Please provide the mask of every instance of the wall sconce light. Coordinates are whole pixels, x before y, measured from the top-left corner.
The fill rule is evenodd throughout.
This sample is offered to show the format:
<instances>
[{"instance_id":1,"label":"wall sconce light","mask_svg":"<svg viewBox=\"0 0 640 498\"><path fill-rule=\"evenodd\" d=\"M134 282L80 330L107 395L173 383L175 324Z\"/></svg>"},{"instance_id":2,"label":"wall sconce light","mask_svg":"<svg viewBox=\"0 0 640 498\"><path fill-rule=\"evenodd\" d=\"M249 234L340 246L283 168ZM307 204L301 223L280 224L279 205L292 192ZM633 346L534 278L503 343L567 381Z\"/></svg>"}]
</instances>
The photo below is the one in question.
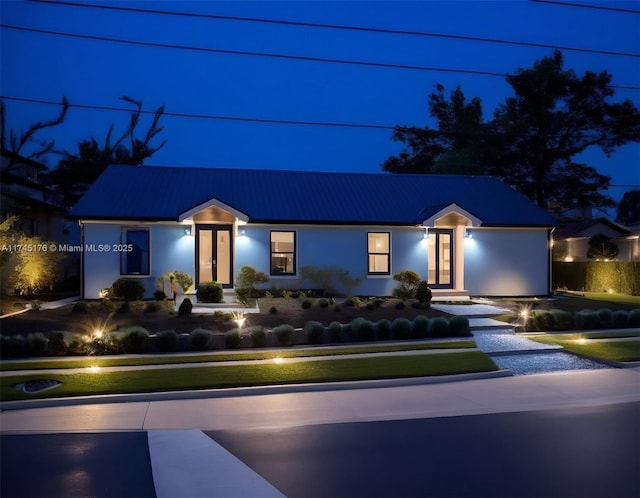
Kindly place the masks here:
<instances>
[{"instance_id":1,"label":"wall sconce light","mask_svg":"<svg viewBox=\"0 0 640 498\"><path fill-rule=\"evenodd\" d=\"M428 239L429 235L427 231L425 231L423 235L423 239Z\"/></svg>"},{"instance_id":2,"label":"wall sconce light","mask_svg":"<svg viewBox=\"0 0 640 498\"><path fill-rule=\"evenodd\" d=\"M240 229L238 232L238 236L240 237L244 237L245 235L245 231L244 229Z\"/></svg>"},{"instance_id":3,"label":"wall sconce light","mask_svg":"<svg viewBox=\"0 0 640 498\"><path fill-rule=\"evenodd\" d=\"M189 226L184 228L184 234L188 236L190 236L192 232L191 226Z\"/></svg>"},{"instance_id":4,"label":"wall sconce light","mask_svg":"<svg viewBox=\"0 0 640 498\"><path fill-rule=\"evenodd\" d=\"M470 229L465 229L465 237L468 238L472 238L473 236L471 232L471 231L468 230Z\"/></svg>"}]
</instances>

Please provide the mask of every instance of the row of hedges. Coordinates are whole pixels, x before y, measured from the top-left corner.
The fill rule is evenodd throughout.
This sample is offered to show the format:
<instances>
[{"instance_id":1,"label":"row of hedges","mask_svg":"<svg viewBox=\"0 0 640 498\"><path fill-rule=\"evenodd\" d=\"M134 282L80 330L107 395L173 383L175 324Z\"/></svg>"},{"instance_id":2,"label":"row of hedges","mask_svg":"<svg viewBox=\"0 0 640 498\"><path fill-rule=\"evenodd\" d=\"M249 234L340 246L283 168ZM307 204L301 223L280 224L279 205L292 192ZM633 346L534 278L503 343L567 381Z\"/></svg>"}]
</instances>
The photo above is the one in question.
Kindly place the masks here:
<instances>
[{"instance_id":1,"label":"row of hedges","mask_svg":"<svg viewBox=\"0 0 640 498\"><path fill-rule=\"evenodd\" d=\"M449 319L442 317L428 318L422 315L411 320L403 318L373 322L360 317L347 324L332 322L328 328L317 322L306 322L304 329L304 339L299 341L295 327L285 324L268 331L262 326L231 330L222 335L198 327L189 334L178 334L173 330L165 330L152 335L145 328L138 326L127 327L99 336L83 336L66 332L38 333L25 336L0 336L0 356L5 357L24 357L54 355L94 355L189 351L205 351L213 349L236 349L242 347L291 346L294 342L312 344L337 343L358 341L365 342L380 340L400 340L430 338L471 336L468 319L461 317L453 317Z\"/></svg>"},{"instance_id":2,"label":"row of hedges","mask_svg":"<svg viewBox=\"0 0 640 498\"><path fill-rule=\"evenodd\" d=\"M533 313L527 325L527 330L532 331L558 331L621 328L631 328L640 327L640 309L629 311L620 310L614 311L607 309L600 309L598 310L584 310L574 313L562 310L542 311L537 311Z\"/></svg>"},{"instance_id":3,"label":"row of hedges","mask_svg":"<svg viewBox=\"0 0 640 498\"><path fill-rule=\"evenodd\" d=\"M640 263L636 262L602 261L576 262L567 262L553 261L553 288L557 288L589 292L612 292L622 294L640 296Z\"/></svg>"}]
</instances>

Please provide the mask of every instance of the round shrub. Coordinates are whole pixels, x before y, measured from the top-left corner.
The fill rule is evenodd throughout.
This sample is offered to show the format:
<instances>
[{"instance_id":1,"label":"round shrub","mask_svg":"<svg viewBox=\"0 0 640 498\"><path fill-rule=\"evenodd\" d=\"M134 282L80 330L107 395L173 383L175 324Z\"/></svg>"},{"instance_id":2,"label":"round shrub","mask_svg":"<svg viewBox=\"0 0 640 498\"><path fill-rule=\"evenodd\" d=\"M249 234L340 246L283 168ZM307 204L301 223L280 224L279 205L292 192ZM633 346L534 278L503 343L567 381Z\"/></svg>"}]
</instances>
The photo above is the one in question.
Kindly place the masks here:
<instances>
[{"instance_id":1,"label":"round shrub","mask_svg":"<svg viewBox=\"0 0 640 498\"><path fill-rule=\"evenodd\" d=\"M249 335L250 333L252 347L264 347L266 344L266 332L263 326L256 326L249 329Z\"/></svg>"},{"instance_id":2,"label":"round shrub","mask_svg":"<svg viewBox=\"0 0 640 498\"><path fill-rule=\"evenodd\" d=\"M200 328L197 328L190 332L190 345L192 350L196 350L203 351L208 349L213 337L212 331Z\"/></svg>"},{"instance_id":3,"label":"round shrub","mask_svg":"<svg viewBox=\"0 0 640 498\"><path fill-rule=\"evenodd\" d=\"M164 352L173 352L177 351L178 347L178 338L177 334L175 330L164 330L156 333L156 346L159 351Z\"/></svg>"},{"instance_id":4,"label":"round shrub","mask_svg":"<svg viewBox=\"0 0 640 498\"><path fill-rule=\"evenodd\" d=\"M180 305L178 311L179 316L189 316L192 312L192 308L193 308L191 300L189 298L185 298Z\"/></svg>"},{"instance_id":5,"label":"round shrub","mask_svg":"<svg viewBox=\"0 0 640 498\"><path fill-rule=\"evenodd\" d=\"M24 356L26 349L26 340L24 336L18 335L12 336L0 336L0 355L3 357L15 357Z\"/></svg>"},{"instance_id":6,"label":"round shrub","mask_svg":"<svg viewBox=\"0 0 640 498\"><path fill-rule=\"evenodd\" d=\"M598 316L599 326L601 328L611 328L613 323L613 314L611 310L607 309L601 309L597 311Z\"/></svg>"},{"instance_id":7,"label":"round shrub","mask_svg":"<svg viewBox=\"0 0 640 498\"><path fill-rule=\"evenodd\" d=\"M626 328L628 324L629 320L629 313L624 310L618 310L613 312L612 317L612 324L613 328Z\"/></svg>"},{"instance_id":8,"label":"round shrub","mask_svg":"<svg viewBox=\"0 0 640 498\"><path fill-rule=\"evenodd\" d=\"M275 327L272 331L275 336L278 343L283 346L288 346L292 344L295 333L295 329L289 325L282 325Z\"/></svg>"},{"instance_id":9,"label":"round shrub","mask_svg":"<svg viewBox=\"0 0 640 498\"><path fill-rule=\"evenodd\" d=\"M399 302L395 304L394 308L397 310L402 310L406 307L404 302L403 301L399 301Z\"/></svg>"},{"instance_id":10,"label":"round shrub","mask_svg":"<svg viewBox=\"0 0 640 498\"><path fill-rule=\"evenodd\" d=\"M554 323L553 316L551 313L544 311L534 313L532 317L533 323L537 330L544 331L550 331L554 330Z\"/></svg>"},{"instance_id":11,"label":"round shrub","mask_svg":"<svg viewBox=\"0 0 640 498\"><path fill-rule=\"evenodd\" d=\"M239 328L235 328L225 333L225 347L228 349L238 349L242 341L242 334Z\"/></svg>"},{"instance_id":12,"label":"round shrub","mask_svg":"<svg viewBox=\"0 0 640 498\"><path fill-rule=\"evenodd\" d=\"M72 307L72 313L87 313L88 309L88 306L86 302L78 301L80 302L75 302Z\"/></svg>"},{"instance_id":13,"label":"round shrub","mask_svg":"<svg viewBox=\"0 0 640 498\"><path fill-rule=\"evenodd\" d=\"M363 342L367 342L375 340L374 325L372 322L363 318L356 318L350 322L352 336L356 339Z\"/></svg>"},{"instance_id":14,"label":"round shrub","mask_svg":"<svg viewBox=\"0 0 640 498\"><path fill-rule=\"evenodd\" d=\"M429 332L431 336L439 338L443 337L447 337L450 335L449 324L450 326L449 320L443 317L439 316L434 318L430 320L430 330Z\"/></svg>"},{"instance_id":15,"label":"round shrub","mask_svg":"<svg viewBox=\"0 0 640 498\"><path fill-rule=\"evenodd\" d=\"M197 299L199 302L208 303L219 303L223 301L223 290L222 285L215 282L208 282L200 285L199 286L196 293Z\"/></svg>"},{"instance_id":16,"label":"round shrub","mask_svg":"<svg viewBox=\"0 0 640 498\"><path fill-rule=\"evenodd\" d=\"M116 297L120 297L126 301L131 301L143 299L145 292L145 288L141 280L133 278L119 278L113 283L112 287L113 293Z\"/></svg>"},{"instance_id":17,"label":"round shrub","mask_svg":"<svg viewBox=\"0 0 640 498\"><path fill-rule=\"evenodd\" d=\"M574 318L577 328L585 330L596 329L599 327L599 320L598 315L595 311L589 310L582 310L576 314Z\"/></svg>"},{"instance_id":18,"label":"round shrub","mask_svg":"<svg viewBox=\"0 0 640 498\"><path fill-rule=\"evenodd\" d=\"M148 302L150 303L146 303L144 309L144 313L153 313L159 311L160 307L157 302Z\"/></svg>"},{"instance_id":19,"label":"round shrub","mask_svg":"<svg viewBox=\"0 0 640 498\"><path fill-rule=\"evenodd\" d=\"M432 296L432 291L428 284L428 281L422 280L418 285L416 291L416 299L421 303L430 303Z\"/></svg>"},{"instance_id":20,"label":"round shrub","mask_svg":"<svg viewBox=\"0 0 640 498\"><path fill-rule=\"evenodd\" d=\"M452 316L449 321L449 335L456 337L467 337L472 336L469 321L466 317L460 316Z\"/></svg>"},{"instance_id":21,"label":"round shrub","mask_svg":"<svg viewBox=\"0 0 640 498\"><path fill-rule=\"evenodd\" d=\"M339 322L335 321L331 322L328 328L329 332L329 338L330 342L335 343L342 342L343 338L343 325Z\"/></svg>"},{"instance_id":22,"label":"round shrub","mask_svg":"<svg viewBox=\"0 0 640 498\"><path fill-rule=\"evenodd\" d=\"M344 302L344 306L353 307L360 307L361 303L361 301L358 297L354 296L349 296Z\"/></svg>"},{"instance_id":23,"label":"round shrub","mask_svg":"<svg viewBox=\"0 0 640 498\"><path fill-rule=\"evenodd\" d=\"M386 319L381 319L374 324L374 331L378 340L390 340L391 336L392 325L390 321Z\"/></svg>"},{"instance_id":24,"label":"round shrub","mask_svg":"<svg viewBox=\"0 0 640 498\"><path fill-rule=\"evenodd\" d=\"M134 326L121 329L118 331L122 334L120 342L122 347L126 353L141 353L145 351L149 341L149 333L145 328L138 326Z\"/></svg>"},{"instance_id":25,"label":"round shrub","mask_svg":"<svg viewBox=\"0 0 640 498\"><path fill-rule=\"evenodd\" d=\"M323 298L318 301L319 307L325 309L329 307L329 302L328 300Z\"/></svg>"},{"instance_id":26,"label":"round shrub","mask_svg":"<svg viewBox=\"0 0 640 498\"><path fill-rule=\"evenodd\" d=\"M44 336L41 332L37 332L28 334L26 338L26 351L29 356L43 356L48 353L48 349L49 339Z\"/></svg>"},{"instance_id":27,"label":"round shrub","mask_svg":"<svg viewBox=\"0 0 640 498\"><path fill-rule=\"evenodd\" d=\"M410 339L412 332L412 323L408 318L399 317L394 319L392 323L392 335L395 339L402 340Z\"/></svg>"},{"instance_id":28,"label":"round shrub","mask_svg":"<svg viewBox=\"0 0 640 498\"><path fill-rule=\"evenodd\" d=\"M273 306L269 309L269 313L272 314L278 313L276 312L278 311L277 308L275 306Z\"/></svg>"},{"instance_id":29,"label":"round shrub","mask_svg":"<svg viewBox=\"0 0 640 498\"><path fill-rule=\"evenodd\" d=\"M324 341L324 327L321 322L314 321L310 321L305 323L304 327L304 331L307 338L308 343L313 344L322 344Z\"/></svg>"},{"instance_id":30,"label":"round shrub","mask_svg":"<svg viewBox=\"0 0 640 498\"><path fill-rule=\"evenodd\" d=\"M572 330L575 326L573 314L567 311L561 310L553 310L550 312L553 318L553 322L554 330L559 331L563 331Z\"/></svg>"},{"instance_id":31,"label":"round shrub","mask_svg":"<svg viewBox=\"0 0 640 498\"><path fill-rule=\"evenodd\" d=\"M628 327L640 327L640 309L634 309L629 312L628 321Z\"/></svg>"},{"instance_id":32,"label":"round shrub","mask_svg":"<svg viewBox=\"0 0 640 498\"><path fill-rule=\"evenodd\" d=\"M421 339L428 337L429 329L429 319L422 315L418 315L413 320L413 337Z\"/></svg>"},{"instance_id":33,"label":"round shrub","mask_svg":"<svg viewBox=\"0 0 640 498\"><path fill-rule=\"evenodd\" d=\"M310 309L312 306L312 301L309 299L304 299L301 305L303 309Z\"/></svg>"},{"instance_id":34,"label":"round shrub","mask_svg":"<svg viewBox=\"0 0 640 498\"><path fill-rule=\"evenodd\" d=\"M167 297L164 291L162 290L156 290L154 293L154 298L159 301L161 301Z\"/></svg>"}]
</instances>

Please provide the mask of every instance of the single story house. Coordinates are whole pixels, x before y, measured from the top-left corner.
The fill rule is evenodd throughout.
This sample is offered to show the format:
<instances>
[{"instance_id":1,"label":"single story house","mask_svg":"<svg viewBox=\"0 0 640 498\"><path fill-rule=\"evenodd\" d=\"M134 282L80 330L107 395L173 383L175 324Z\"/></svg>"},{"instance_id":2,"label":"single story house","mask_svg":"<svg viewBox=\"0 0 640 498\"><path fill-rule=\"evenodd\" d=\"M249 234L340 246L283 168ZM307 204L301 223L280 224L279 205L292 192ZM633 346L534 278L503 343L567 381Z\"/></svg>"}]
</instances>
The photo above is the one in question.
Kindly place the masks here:
<instances>
[{"instance_id":1,"label":"single story house","mask_svg":"<svg viewBox=\"0 0 640 498\"><path fill-rule=\"evenodd\" d=\"M230 289L241 266L248 265L269 275L271 288L292 290L310 286L299 278L302 266L340 267L359 280L352 293L363 296L389 296L397 284L392 275L404 269L414 270L430 283L435 295L516 296L546 295L550 292L551 242L555 218L498 179L484 176L372 174L112 165L98 178L70 213L80 224L82 235L82 297L96 298L120 276L139 278L145 283L148 297L153 295L156 279L168 271L183 271L193 276L196 285L213 280Z\"/></svg>"}]
</instances>

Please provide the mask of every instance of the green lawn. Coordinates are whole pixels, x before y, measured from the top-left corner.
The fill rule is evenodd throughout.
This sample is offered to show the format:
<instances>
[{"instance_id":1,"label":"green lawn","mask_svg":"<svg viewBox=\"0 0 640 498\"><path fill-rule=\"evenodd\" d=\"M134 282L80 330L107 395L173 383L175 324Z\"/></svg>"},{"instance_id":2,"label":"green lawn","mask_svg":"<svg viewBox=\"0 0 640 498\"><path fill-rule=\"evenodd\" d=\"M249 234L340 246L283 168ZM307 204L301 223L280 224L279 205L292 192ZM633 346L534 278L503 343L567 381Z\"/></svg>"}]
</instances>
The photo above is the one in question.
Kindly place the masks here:
<instances>
[{"instance_id":1,"label":"green lawn","mask_svg":"<svg viewBox=\"0 0 640 498\"><path fill-rule=\"evenodd\" d=\"M257 350L233 352L215 352L192 355L144 355L122 358L111 358L107 356L84 357L77 359L72 358L56 360L39 359L33 360L17 360L0 363L0 371L8 371L50 369L85 368L93 366L105 367L116 366L154 365L227 361L256 360L272 359L278 357L287 358L386 352L440 349L467 348L476 348L475 342L470 340L456 341L353 346L349 347L316 348L303 348L263 351Z\"/></svg>"},{"instance_id":2,"label":"green lawn","mask_svg":"<svg viewBox=\"0 0 640 498\"><path fill-rule=\"evenodd\" d=\"M590 300L610 302L612 303L635 304L640 306L640 296L634 296L622 294L608 293L582 292L567 292L567 294L580 296Z\"/></svg>"},{"instance_id":3,"label":"green lawn","mask_svg":"<svg viewBox=\"0 0 640 498\"><path fill-rule=\"evenodd\" d=\"M46 375L47 379L61 381L63 385L51 390L33 394L28 394L17 391L14 386L27 381L41 379L41 375L20 375L0 378L0 401L104 394L153 392L160 391L271 385L280 384L305 383L429 376L494 371L498 369L491 359L479 350L459 353L445 353L432 355L386 356L340 359L322 359L303 362L287 361L283 363L267 362L258 364L177 369L157 369L149 370Z\"/></svg>"},{"instance_id":4,"label":"green lawn","mask_svg":"<svg viewBox=\"0 0 640 498\"><path fill-rule=\"evenodd\" d=\"M570 352L576 353L618 362L623 362L640 361L640 341L636 340L620 341L592 340L587 338L587 334L548 334L550 335L528 336L532 340L546 344L557 344L563 347Z\"/></svg>"}]
</instances>

